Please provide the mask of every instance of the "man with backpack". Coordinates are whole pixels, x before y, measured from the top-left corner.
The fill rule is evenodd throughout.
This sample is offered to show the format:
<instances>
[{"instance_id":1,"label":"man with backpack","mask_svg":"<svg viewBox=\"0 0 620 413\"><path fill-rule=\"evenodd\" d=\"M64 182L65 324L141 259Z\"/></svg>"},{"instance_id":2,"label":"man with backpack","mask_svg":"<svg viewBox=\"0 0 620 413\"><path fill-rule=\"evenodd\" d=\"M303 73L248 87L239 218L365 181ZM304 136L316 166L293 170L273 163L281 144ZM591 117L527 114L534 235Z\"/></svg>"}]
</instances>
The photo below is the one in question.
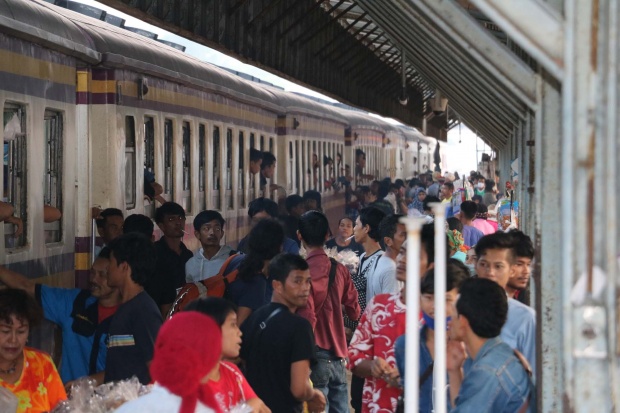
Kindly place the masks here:
<instances>
[{"instance_id":1,"label":"man with backpack","mask_svg":"<svg viewBox=\"0 0 620 413\"><path fill-rule=\"evenodd\" d=\"M323 246L329 235L329 224L325 215L317 211L309 211L302 215L299 222L298 236L307 253L306 260L309 266L312 283L312 289L306 306L297 313L310 321L315 334L317 363L312 369L311 379L315 387L325 395L327 402L326 412L348 413L348 394L345 361L347 354L347 345L342 314L342 306L350 319L355 320L359 318L361 311L358 301L358 294L347 268L326 255Z\"/></svg>"}]
</instances>

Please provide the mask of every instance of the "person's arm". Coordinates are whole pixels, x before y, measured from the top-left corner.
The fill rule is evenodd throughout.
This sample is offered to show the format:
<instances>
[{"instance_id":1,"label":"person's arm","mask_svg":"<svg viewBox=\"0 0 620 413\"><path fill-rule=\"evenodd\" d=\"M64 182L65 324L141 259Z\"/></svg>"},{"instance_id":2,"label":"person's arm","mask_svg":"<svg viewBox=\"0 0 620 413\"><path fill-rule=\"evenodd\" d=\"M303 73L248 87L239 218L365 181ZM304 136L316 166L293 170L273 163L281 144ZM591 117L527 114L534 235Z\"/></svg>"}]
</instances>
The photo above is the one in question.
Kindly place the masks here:
<instances>
[{"instance_id":1,"label":"person's arm","mask_svg":"<svg viewBox=\"0 0 620 413\"><path fill-rule=\"evenodd\" d=\"M456 404L456 399L459 394L463 378L463 364L467 356L465 352L464 344L459 341L448 340L447 345L447 351L446 366L448 374L449 390L449 398L453 408Z\"/></svg>"},{"instance_id":2,"label":"person's arm","mask_svg":"<svg viewBox=\"0 0 620 413\"><path fill-rule=\"evenodd\" d=\"M256 397L249 399L245 402L252 408L252 413L271 413L271 411L264 403L260 398Z\"/></svg>"},{"instance_id":3,"label":"person's arm","mask_svg":"<svg viewBox=\"0 0 620 413\"><path fill-rule=\"evenodd\" d=\"M14 208L11 204L4 202L0 201L0 221L3 221L10 217L14 214Z\"/></svg>"},{"instance_id":4,"label":"person's arm","mask_svg":"<svg viewBox=\"0 0 620 413\"><path fill-rule=\"evenodd\" d=\"M60 220L62 216L62 212L57 208L53 207L49 205L44 205L43 212L44 221L45 223L49 223L54 222Z\"/></svg>"},{"instance_id":5,"label":"person's arm","mask_svg":"<svg viewBox=\"0 0 620 413\"><path fill-rule=\"evenodd\" d=\"M4 219L4 222L11 224L12 224L16 227L15 231L12 235L12 236L17 238L18 237L23 233L23 222L20 218L13 216L11 216Z\"/></svg>"},{"instance_id":6,"label":"person's arm","mask_svg":"<svg viewBox=\"0 0 620 413\"><path fill-rule=\"evenodd\" d=\"M34 296L36 283L33 281L18 273L8 269L0 265L0 281L7 285L10 288L16 289L20 289L26 291L29 295Z\"/></svg>"},{"instance_id":7,"label":"person's arm","mask_svg":"<svg viewBox=\"0 0 620 413\"><path fill-rule=\"evenodd\" d=\"M359 304L358 298L358 293L354 285L349 271L345 268L340 268L341 271L344 277L344 283L345 287L344 292L341 303L344 307L344 312L350 319L355 321L359 320L361 313L361 308Z\"/></svg>"},{"instance_id":8,"label":"person's arm","mask_svg":"<svg viewBox=\"0 0 620 413\"><path fill-rule=\"evenodd\" d=\"M398 370L391 366L387 362L387 361L380 357L376 357L372 360L361 360L351 371L356 375L362 377L369 377L371 376L375 378L384 380L389 383L394 381L398 376L399 378Z\"/></svg>"},{"instance_id":9,"label":"person's arm","mask_svg":"<svg viewBox=\"0 0 620 413\"><path fill-rule=\"evenodd\" d=\"M310 399L314 396L314 390L310 381L310 364L309 360L301 360L292 363L290 371L291 376L290 385L290 391L294 398L299 401L306 401Z\"/></svg>"},{"instance_id":10,"label":"person's arm","mask_svg":"<svg viewBox=\"0 0 620 413\"><path fill-rule=\"evenodd\" d=\"M370 372L375 358L373 341L374 333L372 326L371 319L375 299L373 298L367 306L350 343L348 352L352 374L353 373L361 377L367 377L371 375Z\"/></svg>"},{"instance_id":11,"label":"person's arm","mask_svg":"<svg viewBox=\"0 0 620 413\"><path fill-rule=\"evenodd\" d=\"M251 308L243 306L239 306L237 312L237 321L238 325L242 325L245 320L251 315L253 311Z\"/></svg>"},{"instance_id":12,"label":"person's arm","mask_svg":"<svg viewBox=\"0 0 620 413\"><path fill-rule=\"evenodd\" d=\"M536 353L535 349L536 331L536 327L535 314L530 316L531 312L526 319L525 316L522 324L517 338L517 350L519 350L527 360L535 375L536 369Z\"/></svg>"}]
</instances>

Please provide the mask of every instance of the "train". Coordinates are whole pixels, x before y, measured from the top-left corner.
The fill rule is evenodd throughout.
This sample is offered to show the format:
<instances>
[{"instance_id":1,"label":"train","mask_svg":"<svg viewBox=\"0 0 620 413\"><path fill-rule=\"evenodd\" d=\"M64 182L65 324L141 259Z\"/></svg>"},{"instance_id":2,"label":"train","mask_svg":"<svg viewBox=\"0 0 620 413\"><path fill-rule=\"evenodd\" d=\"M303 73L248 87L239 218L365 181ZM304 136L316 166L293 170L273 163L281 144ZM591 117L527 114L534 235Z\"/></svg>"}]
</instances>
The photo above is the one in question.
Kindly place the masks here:
<instances>
[{"instance_id":1,"label":"train","mask_svg":"<svg viewBox=\"0 0 620 413\"><path fill-rule=\"evenodd\" d=\"M4 133L3 202L11 204L24 224L23 234L15 238L13 224L4 223L0 240L1 264L46 284L64 287L87 287L94 232L91 206L120 208L126 216L137 213L153 217L156 205L144 197L144 174L152 174L163 189L163 199L181 204L187 213L187 246L197 248L192 229L192 217L204 209L218 209L227 221L225 241L233 246L249 231L248 202L259 196L279 197L315 189L321 193L326 214L335 219L344 213L344 195L333 182L347 164L354 169L356 149L364 150L368 159L363 173L378 178L408 178L433 167L433 153L439 144L445 168L445 144L423 135L416 129L391 123L361 111L286 92L275 87L246 80L230 72L190 56L176 48L109 23L39 0L0 0L0 101L4 110ZM249 172L249 148L272 152L277 158L274 182L282 187L277 192L261 194L258 175ZM63 218L54 222L43 222L44 205L59 209Z\"/></svg>"}]
</instances>

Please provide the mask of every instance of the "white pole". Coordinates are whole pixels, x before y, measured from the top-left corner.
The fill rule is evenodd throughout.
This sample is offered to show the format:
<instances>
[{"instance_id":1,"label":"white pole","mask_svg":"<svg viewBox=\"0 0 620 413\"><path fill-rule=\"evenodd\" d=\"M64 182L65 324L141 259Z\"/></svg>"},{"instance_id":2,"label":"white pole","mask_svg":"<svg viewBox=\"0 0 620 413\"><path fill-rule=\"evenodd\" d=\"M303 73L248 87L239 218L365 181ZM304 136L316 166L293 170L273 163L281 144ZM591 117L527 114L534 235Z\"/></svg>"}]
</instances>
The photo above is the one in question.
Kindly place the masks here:
<instances>
[{"instance_id":1,"label":"white pole","mask_svg":"<svg viewBox=\"0 0 620 413\"><path fill-rule=\"evenodd\" d=\"M445 214L447 203L433 203L431 206L435 215L434 222L435 236L434 285L434 293L435 346L435 358L434 369L435 391L435 413L446 413L447 409L446 400L447 400L446 365L446 308L445 304L446 286L446 241Z\"/></svg>"},{"instance_id":2,"label":"white pole","mask_svg":"<svg viewBox=\"0 0 620 413\"><path fill-rule=\"evenodd\" d=\"M407 335L405 353L405 370L406 374L405 383L405 402L407 406L406 411L417 411L419 404L419 344L420 340L419 331L420 297L420 281L421 277L420 272L420 233L424 220L419 218L412 218L404 217L399 220L406 225L407 231L407 271L406 294L406 329Z\"/></svg>"}]
</instances>

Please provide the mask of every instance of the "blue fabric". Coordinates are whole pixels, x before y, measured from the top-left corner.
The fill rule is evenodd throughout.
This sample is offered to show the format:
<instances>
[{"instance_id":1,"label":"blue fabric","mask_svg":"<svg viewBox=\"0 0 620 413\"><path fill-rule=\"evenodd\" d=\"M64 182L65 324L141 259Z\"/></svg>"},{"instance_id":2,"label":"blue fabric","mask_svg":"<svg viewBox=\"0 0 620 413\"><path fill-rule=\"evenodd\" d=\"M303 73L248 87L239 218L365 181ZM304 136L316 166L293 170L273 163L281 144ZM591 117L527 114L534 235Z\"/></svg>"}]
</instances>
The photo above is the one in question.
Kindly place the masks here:
<instances>
[{"instance_id":1,"label":"blue fabric","mask_svg":"<svg viewBox=\"0 0 620 413\"><path fill-rule=\"evenodd\" d=\"M475 359L465 365L464 378L453 409L450 413L515 413L522 407L529 397L531 386L530 380L524 368L514 354L512 349L498 337L487 340L478 353Z\"/></svg>"},{"instance_id":2,"label":"blue fabric","mask_svg":"<svg viewBox=\"0 0 620 413\"><path fill-rule=\"evenodd\" d=\"M332 413L349 413L348 398L348 390L345 363L345 359L335 357L330 351L317 349L316 354L317 363L312 368L311 378L314 388L319 390L325 395L327 403L324 411Z\"/></svg>"},{"instance_id":3,"label":"blue fabric","mask_svg":"<svg viewBox=\"0 0 620 413\"><path fill-rule=\"evenodd\" d=\"M431 373L422 385L419 394L419 413L433 413L433 374ZM420 330L420 353L419 372L418 376L421 377L433 361L432 357L426 345L426 331L428 327L424 325ZM403 386L405 378L405 357L406 335L402 335L395 341L395 352L396 364L400 373Z\"/></svg>"},{"instance_id":4,"label":"blue fabric","mask_svg":"<svg viewBox=\"0 0 620 413\"><path fill-rule=\"evenodd\" d=\"M77 334L72 330L73 320L71 315L75 298L83 290L75 289L55 288L39 284L37 296L43 309L45 318L60 326L62 333L62 355L59 372L62 380L65 383L88 375L90 354L93 347L94 335L87 337ZM99 353L97 359L97 371L104 371L107 349L107 334L103 334L100 340ZM86 307L97 302L96 298L91 296L86 300Z\"/></svg>"},{"instance_id":5,"label":"blue fabric","mask_svg":"<svg viewBox=\"0 0 620 413\"><path fill-rule=\"evenodd\" d=\"M465 245L469 247L475 246L478 242L484 235L480 230L472 226L467 225L463 225L463 229L462 233L464 240Z\"/></svg>"},{"instance_id":6,"label":"blue fabric","mask_svg":"<svg viewBox=\"0 0 620 413\"><path fill-rule=\"evenodd\" d=\"M518 349L528 361L531 367L532 371L536 371L536 351L535 347L536 327L536 314L534 310L522 303L512 298L508 298L508 309L507 320L502 329L499 338L513 349Z\"/></svg>"}]
</instances>

